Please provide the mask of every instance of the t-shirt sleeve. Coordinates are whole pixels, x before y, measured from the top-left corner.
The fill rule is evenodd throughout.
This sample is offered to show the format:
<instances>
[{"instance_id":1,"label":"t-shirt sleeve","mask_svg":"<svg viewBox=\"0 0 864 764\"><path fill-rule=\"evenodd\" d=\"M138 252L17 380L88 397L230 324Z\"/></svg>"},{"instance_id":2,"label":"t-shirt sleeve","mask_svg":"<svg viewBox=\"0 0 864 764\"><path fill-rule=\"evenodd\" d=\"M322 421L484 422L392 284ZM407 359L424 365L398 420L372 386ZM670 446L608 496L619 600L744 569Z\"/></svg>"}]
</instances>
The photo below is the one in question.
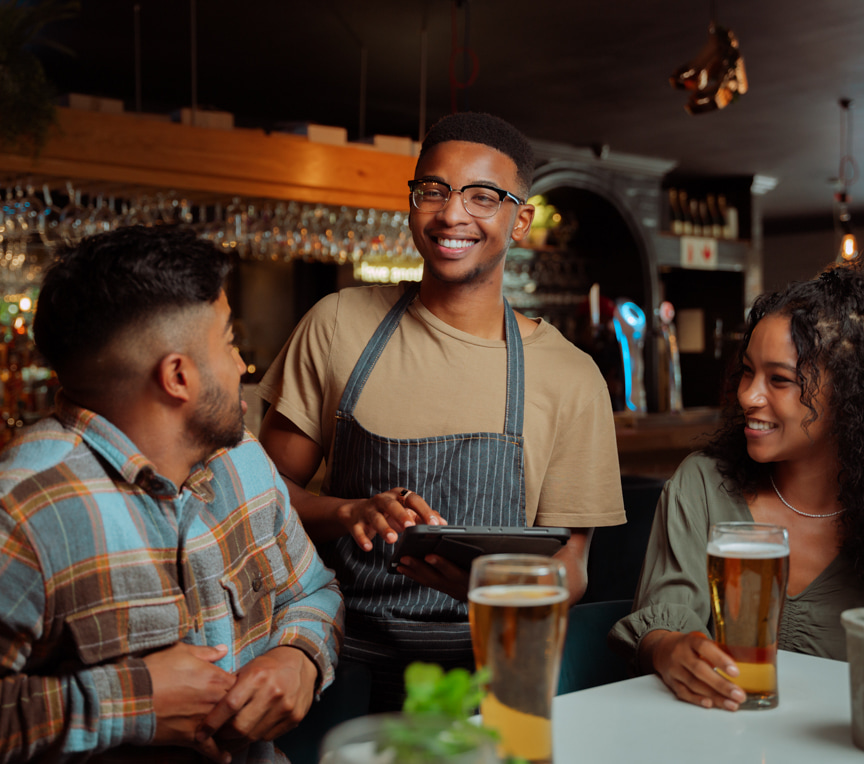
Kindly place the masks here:
<instances>
[{"instance_id":1,"label":"t-shirt sleeve","mask_svg":"<svg viewBox=\"0 0 864 764\"><path fill-rule=\"evenodd\" d=\"M711 461L702 456L689 456L666 484L657 506L632 613L617 623L610 633L610 645L637 667L636 656L641 639L650 631L658 629L683 632L700 631L710 636L710 598L707 577L707 562L706 551L712 515L709 501L729 503L729 498L720 496L719 476L714 470L706 471L703 466Z\"/></svg>"},{"instance_id":2,"label":"t-shirt sleeve","mask_svg":"<svg viewBox=\"0 0 864 764\"><path fill-rule=\"evenodd\" d=\"M535 524L544 526L593 527L619 525L626 521L622 494L614 420L608 391L599 371L591 363L584 384L591 387L591 393L586 402L577 408L562 407L559 414L555 436L555 443L543 481Z\"/></svg>"},{"instance_id":3,"label":"t-shirt sleeve","mask_svg":"<svg viewBox=\"0 0 864 764\"><path fill-rule=\"evenodd\" d=\"M324 448L322 419L325 380L335 328L339 294L333 293L320 300L301 320L258 385L258 394L316 443Z\"/></svg>"}]
</instances>

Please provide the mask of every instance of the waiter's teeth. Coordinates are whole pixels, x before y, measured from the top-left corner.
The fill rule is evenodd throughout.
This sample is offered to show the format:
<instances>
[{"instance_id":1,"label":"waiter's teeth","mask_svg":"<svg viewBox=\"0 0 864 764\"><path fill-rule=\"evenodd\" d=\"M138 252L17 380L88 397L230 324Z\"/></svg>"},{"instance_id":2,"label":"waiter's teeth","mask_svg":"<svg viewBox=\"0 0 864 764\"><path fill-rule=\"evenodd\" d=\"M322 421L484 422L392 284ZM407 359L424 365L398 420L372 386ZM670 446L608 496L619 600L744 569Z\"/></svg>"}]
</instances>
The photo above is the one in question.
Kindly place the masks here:
<instances>
[{"instance_id":1,"label":"waiter's teeth","mask_svg":"<svg viewBox=\"0 0 864 764\"><path fill-rule=\"evenodd\" d=\"M470 240L460 240L439 238L438 243L443 247L451 249L462 249L471 246L474 242Z\"/></svg>"},{"instance_id":2,"label":"waiter's teeth","mask_svg":"<svg viewBox=\"0 0 864 764\"><path fill-rule=\"evenodd\" d=\"M773 429L777 426L771 423L753 419L747 419L747 427L754 430L766 431Z\"/></svg>"}]
</instances>

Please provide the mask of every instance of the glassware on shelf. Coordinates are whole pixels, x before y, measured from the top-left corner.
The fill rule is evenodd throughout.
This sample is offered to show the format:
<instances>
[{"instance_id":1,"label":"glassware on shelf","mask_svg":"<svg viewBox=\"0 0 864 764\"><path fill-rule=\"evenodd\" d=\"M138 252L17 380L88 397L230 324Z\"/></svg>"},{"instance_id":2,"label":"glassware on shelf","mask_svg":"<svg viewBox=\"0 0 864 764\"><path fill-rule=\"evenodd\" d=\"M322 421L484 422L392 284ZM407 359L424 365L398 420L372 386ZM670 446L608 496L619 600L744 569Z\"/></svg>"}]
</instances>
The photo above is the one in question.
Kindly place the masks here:
<instances>
[{"instance_id":1,"label":"glassware on shelf","mask_svg":"<svg viewBox=\"0 0 864 764\"><path fill-rule=\"evenodd\" d=\"M16 214L20 228L29 236L33 233L38 233L42 222L42 213L44 206L41 200L36 196L34 186L29 181L26 186L26 194L20 185L16 187Z\"/></svg>"},{"instance_id":2,"label":"glassware on shelf","mask_svg":"<svg viewBox=\"0 0 864 764\"><path fill-rule=\"evenodd\" d=\"M77 245L86 236L86 226L91 214L81 203L81 191L73 188L72 184L68 182L67 187L69 199L68 204L60 211L59 230L61 239L69 246Z\"/></svg>"},{"instance_id":3,"label":"glassware on shelf","mask_svg":"<svg viewBox=\"0 0 864 764\"><path fill-rule=\"evenodd\" d=\"M118 220L114 207L115 201L113 196L110 196L106 204L104 196L100 194L97 198L88 220L86 228L87 236L110 231L116 228Z\"/></svg>"},{"instance_id":4,"label":"glassware on shelf","mask_svg":"<svg viewBox=\"0 0 864 764\"><path fill-rule=\"evenodd\" d=\"M226 207L219 201L210 203L192 202L184 192L145 190L116 198L103 191L89 196L69 180L62 191L54 190L46 183L43 187L44 204L32 194L32 184L27 192L10 190L9 210L28 202L36 221L31 230L37 230L43 246L49 250L62 244L76 245L83 237L130 225L192 225L199 235L221 247L234 250L240 258L274 262L306 261L340 265L358 262L371 257L389 259L391 267L416 269L420 261L408 224L408 212L346 207L307 202L247 199L234 195ZM23 227L14 212L4 239L14 238Z\"/></svg>"},{"instance_id":5,"label":"glassware on shelf","mask_svg":"<svg viewBox=\"0 0 864 764\"><path fill-rule=\"evenodd\" d=\"M223 214L223 209L221 203L214 204L212 217L208 216L207 208L202 205L200 208L198 230L200 236L217 246L224 247L229 246L225 243L226 229Z\"/></svg>"},{"instance_id":6,"label":"glassware on shelf","mask_svg":"<svg viewBox=\"0 0 864 764\"><path fill-rule=\"evenodd\" d=\"M59 206L54 204L53 199L49 185L46 182L43 186L44 205L41 215L42 220L38 230L44 246L52 248L60 244L62 240L60 229L60 210Z\"/></svg>"}]
</instances>

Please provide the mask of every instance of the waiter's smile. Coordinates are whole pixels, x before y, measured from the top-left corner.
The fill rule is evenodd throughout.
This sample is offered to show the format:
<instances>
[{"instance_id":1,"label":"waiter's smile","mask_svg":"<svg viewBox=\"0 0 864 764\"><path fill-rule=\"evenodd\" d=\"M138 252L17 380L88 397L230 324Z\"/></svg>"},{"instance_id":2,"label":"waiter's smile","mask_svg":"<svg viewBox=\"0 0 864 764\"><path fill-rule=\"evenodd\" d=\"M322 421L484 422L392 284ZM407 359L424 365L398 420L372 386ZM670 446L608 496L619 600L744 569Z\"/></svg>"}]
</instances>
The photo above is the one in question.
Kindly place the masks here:
<instances>
[{"instance_id":1,"label":"waiter's smile","mask_svg":"<svg viewBox=\"0 0 864 764\"><path fill-rule=\"evenodd\" d=\"M459 236L450 234L452 235L430 235L430 240L437 244L441 254L444 257L458 257L466 253L472 247L478 243L479 238L468 238L463 235Z\"/></svg>"},{"instance_id":2,"label":"waiter's smile","mask_svg":"<svg viewBox=\"0 0 864 764\"><path fill-rule=\"evenodd\" d=\"M518 188L519 182L515 162L500 151L480 144L460 141L450 141L432 147L418 163L415 179L446 184L453 190L442 208L434 211L422 211L412 206L409 220L416 245L425 262L425 270L437 280L453 283L467 283L486 278L488 272L503 272L503 261L510 244L515 218L520 207L507 199L493 215L478 218L466 210L463 193L458 190L472 184L503 189Z\"/></svg>"}]
</instances>

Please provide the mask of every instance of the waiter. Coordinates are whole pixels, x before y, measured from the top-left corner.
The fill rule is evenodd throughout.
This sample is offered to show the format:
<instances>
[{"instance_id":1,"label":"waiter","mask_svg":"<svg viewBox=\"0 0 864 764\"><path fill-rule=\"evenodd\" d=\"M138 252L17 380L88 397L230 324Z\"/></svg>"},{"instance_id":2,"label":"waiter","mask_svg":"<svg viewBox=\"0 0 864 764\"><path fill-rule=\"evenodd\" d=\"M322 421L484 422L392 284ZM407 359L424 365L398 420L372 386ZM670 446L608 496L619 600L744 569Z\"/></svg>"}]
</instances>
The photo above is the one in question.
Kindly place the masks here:
<instances>
[{"instance_id":1,"label":"waiter","mask_svg":"<svg viewBox=\"0 0 864 764\"><path fill-rule=\"evenodd\" d=\"M426 135L409 190L410 228L425 265L421 283L351 288L324 297L302 320L260 384L261 395L272 404L262 424L261 441L287 480L292 502L326 562L335 569L346 599L347 614L343 664L360 663L372 672L372 711L400 708L404 667L413 660L474 667L467 615L467 572L435 555L402 559L397 576L385 571L393 544L404 527L416 524L567 526L572 538L558 554L566 565L571 605L581 598L587 585L586 562L593 527L624 523L612 409L605 383L594 363L545 321L514 313L502 293L505 257L511 241L523 240L530 228L535 208L526 203L535 164L530 144L520 132L502 120L487 114L462 113L443 118ZM327 466L320 496L304 490L324 458Z\"/></svg>"}]
</instances>

